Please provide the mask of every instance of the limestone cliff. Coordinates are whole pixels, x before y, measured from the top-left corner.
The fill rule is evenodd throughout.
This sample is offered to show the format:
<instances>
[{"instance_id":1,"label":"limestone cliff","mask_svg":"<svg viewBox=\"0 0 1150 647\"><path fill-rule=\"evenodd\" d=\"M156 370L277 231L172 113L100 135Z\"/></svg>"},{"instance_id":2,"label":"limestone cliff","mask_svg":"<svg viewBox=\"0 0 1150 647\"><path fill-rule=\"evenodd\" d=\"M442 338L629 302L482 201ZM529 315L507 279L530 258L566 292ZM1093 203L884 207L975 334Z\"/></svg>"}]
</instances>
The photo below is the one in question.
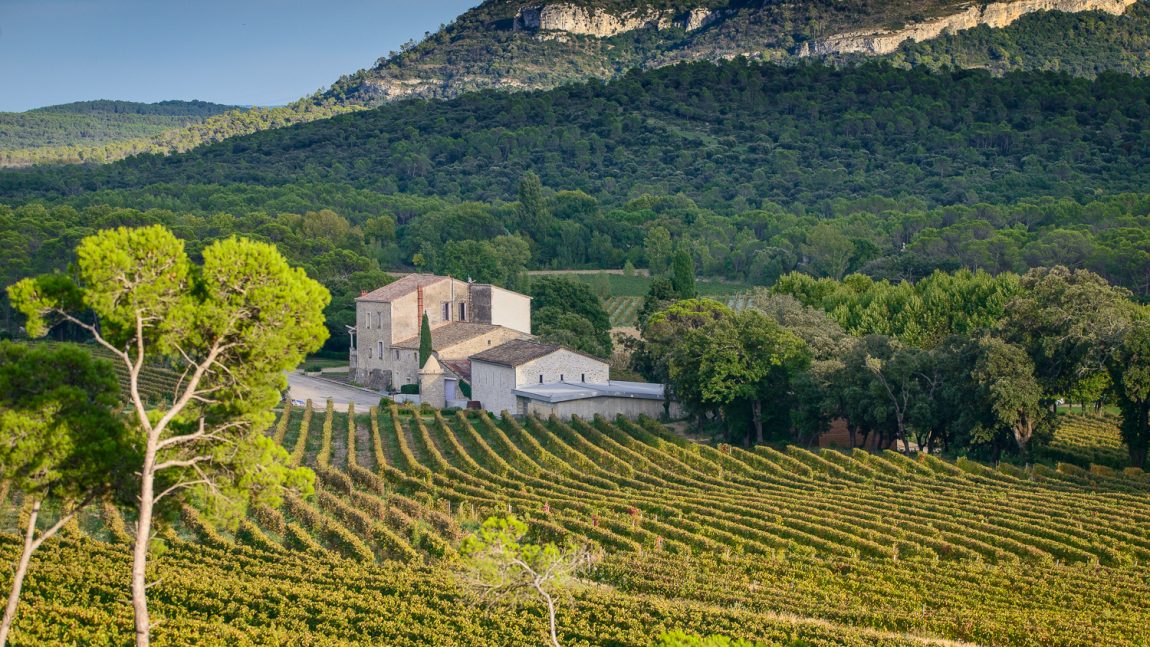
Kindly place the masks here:
<instances>
[{"instance_id":1,"label":"limestone cliff","mask_svg":"<svg viewBox=\"0 0 1150 647\"><path fill-rule=\"evenodd\" d=\"M717 12L704 8L694 8L680 14L652 9L636 9L618 13L566 3L556 3L520 8L515 16L514 29L518 31L560 32L604 38L639 29L648 28L665 29L673 27L680 27L688 31L693 31L706 26L717 18Z\"/></svg>"},{"instance_id":2,"label":"limestone cliff","mask_svg":"<svg viewBox=\"0 0 1150 647\"><path fill-rule=\"evenodd\" d=\"M839 54L885 55L895 51L905 40L919 42L983 25L995 28L1005 27L1027 14L1039 11L1061 11L1066 12L1101 11L1119 16L1138 0L1014 0L1016 1L991 3L984 5L971 4L950 15L910 24L898 29L877 29L846 32L812 43L805 43L799 53L803 56L821 56Z\"/></svg>"}]
</instances>

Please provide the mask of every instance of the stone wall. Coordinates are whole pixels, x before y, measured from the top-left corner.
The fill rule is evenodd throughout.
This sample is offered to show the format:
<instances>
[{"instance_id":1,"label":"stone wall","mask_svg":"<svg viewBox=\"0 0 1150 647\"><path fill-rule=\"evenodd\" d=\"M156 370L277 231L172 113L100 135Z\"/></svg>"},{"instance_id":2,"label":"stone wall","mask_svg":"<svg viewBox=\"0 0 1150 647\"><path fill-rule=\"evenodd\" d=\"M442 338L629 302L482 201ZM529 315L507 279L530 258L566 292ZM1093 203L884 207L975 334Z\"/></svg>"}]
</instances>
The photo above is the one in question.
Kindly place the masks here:
<instances>
[{"instance_id":1,"label":"stone wall","mask_svg":"<svg viewBox=\"0 0 1150 647\"><path fill-rule=\"evenodd\" d=\"M560 349L548 355L520 365L515 371L517 385L536 385L563 381L574 383L606 384L609 379L609 366L605 361L591 358L565 349Z\"/></svg>"},{"instance_id":2,"label":"stone wall","mask_svg":"<svg viewBox=\"0 0 1150 647\"><path fill-rule=\"evenodd\" d=\"M516 385L514 368L477 361L472 361L471 370L471 381L472 399L481 402L483 407L490 412L497 415L505 410L514 414L516 410L516 398L512 392Z\"/></svg>"}]
</instances>

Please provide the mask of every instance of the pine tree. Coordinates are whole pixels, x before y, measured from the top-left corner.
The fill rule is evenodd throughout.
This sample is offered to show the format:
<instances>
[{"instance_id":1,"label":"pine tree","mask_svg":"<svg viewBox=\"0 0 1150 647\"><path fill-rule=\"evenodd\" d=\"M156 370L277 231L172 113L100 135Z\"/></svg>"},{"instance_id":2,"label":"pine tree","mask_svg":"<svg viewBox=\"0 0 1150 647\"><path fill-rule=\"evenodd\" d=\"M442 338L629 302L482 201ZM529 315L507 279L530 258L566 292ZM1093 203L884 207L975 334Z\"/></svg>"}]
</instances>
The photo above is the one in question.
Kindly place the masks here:
<instances>
[{"instance_id":1,"label":"pine tree","mask_svg":"<svg viewBox=\"0 0 1150 647\"><path fill-rule=\"evenodd\" d=\"M423 368L433 352L432 339L429 319L426 311L423 315L420 336L419 361L419 367Z\"/></svg>"}]
</instances>

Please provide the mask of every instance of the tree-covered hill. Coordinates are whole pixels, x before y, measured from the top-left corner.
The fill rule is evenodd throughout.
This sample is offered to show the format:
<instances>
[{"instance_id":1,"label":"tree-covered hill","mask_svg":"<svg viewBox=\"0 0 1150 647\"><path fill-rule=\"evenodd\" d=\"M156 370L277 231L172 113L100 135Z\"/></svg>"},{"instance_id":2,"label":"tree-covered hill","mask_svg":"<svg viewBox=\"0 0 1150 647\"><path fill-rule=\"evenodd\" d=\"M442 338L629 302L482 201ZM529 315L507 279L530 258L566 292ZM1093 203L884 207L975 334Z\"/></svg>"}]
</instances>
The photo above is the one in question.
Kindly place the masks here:
<instances>
[{"instance_id":1,"label":"tree-covered hill","mask_svg":"<svg viewBox=\"0 0 1150 647\"><path fill-rule=\"evenodd\" d=\"M21 113L0 113L0 167L24 167L32 165L105 163L144 153L168 153L185 151L205 143L216 142L231 137L329 117L356 109L335 104L329 100L306 98L284 107L266 108L245 108L195 102L162 102L158 104L139 104L117 101L82 102ZM182 110L188 114L174 114Z\"/></svg>"},{"instance_id":2,"label":"tree-covered hill","mask_svg":"<svg viewBox=\"0 0 1150 647\"><path fill-rule=\"evenodd\" d=\"M1031 14L1005 29L992 29L984 26L920 43L904 45L892 58L896 63L931 67L984 68L1001 74L1011 70L1048 70L1065 72L1078 76L1092 76L1107 70L1142 76L1150 75L1150 3L1140 2L1131 7L1122 17L1097 12L1069 13L1054 12Z\"/></svg>"},{"instance_id":3,"label":"tree-covered hill","mask_svg":"<svg viewBox=\"0 0 1150 647\"><path fill-rule=\"evenodd\" d=\"M301 126L231 140L172 157L143 156L101 169L66 168L0 175L0 193L10 198L146 186L155 183L246 183L339 182L370 190L481 200L513 198L521 175L534 170L546 185L557 190L580 190L612 203L645 194L685 194L706 207L735 212L768 201L816 205L843 198L913 196L935 205L1012 201L1029 196L1088 198L1096 194L1143 190L1150 179L1150 130L1150 80L1107 74L1091 80L1050 73L1013 73L999 79L984 71L899 70L879 63L841 69L815 65L777 66L736 62L696 63L633 74L613 83L592 82L536 93L479 93L444 102L409 101Z\"/></svg>"},{"instance_id":4,"label":"tree-covered hill","mask_svg":"<svg viewBox=\"0 0 1150 647\"><path fill-rule=\"evenodd\" d=\"M464 14L435 33L379 60L373 67L339 79L325 96L344 102L371 105L406 97L449 98L464 92L488 88L511 90L547 88L591 77L614 78L634 68L655 68L683 61L703 60L716 61L741 56L760 61L793 62L810 55L839 61L859 59L859 53L886 55L904 38L932 38L931 21L954 18L971 9L972 5L950 0L920 0L896 3L865 0L783 3L742 0L652 1L584 0L540 3L521 0L491 0ZM1086 2L1054 2L1046 6L1068 12L1048 11L1025 15L1036 7L1019 2L983 3L981 9L994 5L1000 23L1002 14L1029 19L1027 27L1006 39L1036 42L1036 52L1021 51L998 63L990 50L950 59L961 67L989 67L1002 70L1041 68L1046 56L1077 61L1066 70L1091 75L1103 70L1138 72L1143 67L1129 62L1144 57L1145 17L1115 16L1105 12L1122 10L1112 3ZM1090 32L1085 38L1069 38L1059 29L1085 10L1088 24L1102 22L1107 29ZM957 19L941 33L959 32L959 41L966 42L962 29L996 19L989 13ZM890 35L884 42L874 43L874 35ZM977 32L1002 30L979 27Z\"/></svg>"},{"instance_id":5,"label":"tree-covered hill","mask_svg":"<svg viewBox=\"0 0 1150 647\"><path fill-rule=\"evenodd\" d=\"M374 65L337 79L329 89L280 108L231 111L178 130L107 143L87 143L83 146L0 152L0 166L22 166L38 163L101 163L143 153L174 153L239 135L297 124L408 98L444 99L479 90L519 91L551 88L590 79L616 79L635 69L651 69L688 61L719 61L735 58L790 64L814 58L840 64L857 62L875 53L894 58L897 64L985 68L1001 73L1012 70L1053 69L1090 77L1106 70L1141 75L1147 71L1146 34L1150 32L1150 10L1146 0L1138 0L1121 15L1115 15L1134 0L1055 0L1042 6L1072 12L1044 11L1023 15L1037 6L1016 0L976 5L949 0L918 0L901 4L868 0L767 3L749 0L572 0L543 3L520 0L488 0L432 33L380 58ZM954 20L939 39L895 49L902 36L936 38L938 21ZM993 19L1002 22L1005 16L1019 21L1001 29L968 26ZM877 34L880 52L858 53L875 45Z\"/></svg>"},{"instance_id":6,"label":"tree-covered hill","mask_svg":"<svg viewBox=\"0 0 1150 647\"><path fill-rule=\"evenodd\" d=\"M35 109L20 113L0 113L0 165L20 165L51 157L64 155L67 150L101 146L129 140L147 138L202 122L207 118L241 108L199 101L165 101L151 104L123 101L99 100L72 103Z\"/></svg>"}]
</instances>

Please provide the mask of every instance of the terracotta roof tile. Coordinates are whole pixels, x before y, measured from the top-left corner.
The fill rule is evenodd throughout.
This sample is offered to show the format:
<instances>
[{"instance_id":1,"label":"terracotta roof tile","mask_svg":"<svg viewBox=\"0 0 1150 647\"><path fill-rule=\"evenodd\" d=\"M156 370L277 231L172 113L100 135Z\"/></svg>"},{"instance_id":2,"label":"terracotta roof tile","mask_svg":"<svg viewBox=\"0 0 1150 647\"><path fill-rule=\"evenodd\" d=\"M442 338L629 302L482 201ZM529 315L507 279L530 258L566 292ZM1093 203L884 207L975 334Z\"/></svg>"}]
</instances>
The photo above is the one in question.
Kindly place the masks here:
<instances>
[{"instance_id":1,"label":"terracotta roof tile","mask_svg":"<svg viewBox=\"0 0 1150 647\"><path fill-rule=\"evenodd\" d=\"M514 367L550 354L562 349L560 345L546 344L525 340L513 340L471 356L472 361L480 361L488 363Z\"/></svg>"},{"instance_id":2,"label":"terracotta roof tile","mask_svg":"<svg viewBox=\"0 0 1150 647\"><path fill-rule=\"evenodd\" d=\"M460 343L502 328L496 325L461 322L453 322L431 330L433 351L440 351ZM409 349L418 349L420 344L419 335L392 344L394 348Z\"/></svg>"},{"instance_id":3,"label":"terracotta roof tile","mask_svg":"<svg viewBox=\"0 0 1150 647\"><path fill-rule=\"evenodd\" d=\"M448 279L448 277L426 274L413 274L405 276L389 284L379 288L365 295L358 297L355 301L383 302L388 303L414 292L421 287L426 287Z\"/></svg>"}]
</instances>

